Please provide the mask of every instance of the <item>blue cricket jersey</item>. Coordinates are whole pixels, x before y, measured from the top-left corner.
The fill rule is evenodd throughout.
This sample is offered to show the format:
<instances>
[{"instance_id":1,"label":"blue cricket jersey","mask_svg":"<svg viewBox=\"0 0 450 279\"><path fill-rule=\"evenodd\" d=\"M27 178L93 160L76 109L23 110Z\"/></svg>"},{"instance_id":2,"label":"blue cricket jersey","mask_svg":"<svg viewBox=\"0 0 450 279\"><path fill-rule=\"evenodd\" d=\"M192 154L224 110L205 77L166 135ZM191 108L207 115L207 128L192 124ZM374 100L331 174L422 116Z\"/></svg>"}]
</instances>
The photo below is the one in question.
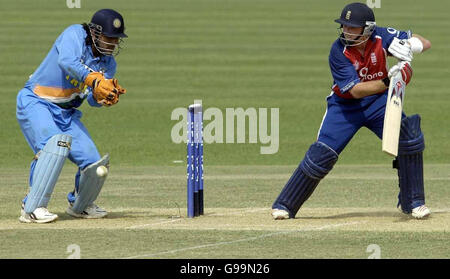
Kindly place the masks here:
<instances>
[{"instance_id":1,"label":"blue cricket jersey","mask_svg":"<svg viewBox=\"0 0 450 279\"><path fill-rule=\"evenodd\" d=\"M355 47L347 47L343 45L339 38L334 42L331 49L329 57L329 63L333 81L332 91L335 95L345 99L353 99L353 97L348 91L359 82L374 80L380 80L388 76L388 68L387 57L389 55L388 49L393 39L396 37L400 39L407 39L411 37L411 31L399 31L392 28L376 27L376 28L367 42L363 56ZM383 93L388 90L384 90L376 93Z\"/></svg>"},{"instance_id":2,"label":"blue cricket jersey","mask_svg":"<svg viewBox=\"0 0 450 279\"><path fill-rule=\"evenodd\" d=\"M93 97L91 88L84 84L84 80L91 71L103 72L106 78L113 78L116 71L116 63L114 57L110 56L93 57L92 46L86 42L87 33L82 24L76 24L70 26L64 30L56 40L51 49L46 57L37 69L30 77L25 86L39 97L56 104L63 108L74 108L79 107L86 98L91 106L100 106Z\"/></svg>"}]
</instances>

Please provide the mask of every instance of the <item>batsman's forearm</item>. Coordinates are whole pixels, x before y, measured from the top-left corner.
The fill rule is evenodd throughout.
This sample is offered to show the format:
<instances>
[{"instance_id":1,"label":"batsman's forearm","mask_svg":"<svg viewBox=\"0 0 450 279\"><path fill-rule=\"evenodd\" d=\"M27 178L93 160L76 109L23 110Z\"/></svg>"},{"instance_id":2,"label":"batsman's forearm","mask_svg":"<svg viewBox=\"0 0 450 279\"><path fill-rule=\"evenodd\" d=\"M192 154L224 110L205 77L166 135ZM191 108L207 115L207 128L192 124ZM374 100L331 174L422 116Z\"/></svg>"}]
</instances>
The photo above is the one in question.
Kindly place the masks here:
<instances>
[{"instance_id":1,"label":"batsman's forearm","mask_svg":"<svg viewBox=\"0 0 450 279\"><path fill-rule=\"evenodd\" d=\"M412 37L418 38L422 44L423 46L423 48L421 52L423 52L431 48L431 42L425 38L417 34L413 34Z\"/></svg>"},{"instance_id":2,"label":"batsman's forearm","mask_svg":"<svg viewBox=\"0 0 450 279\"><path fill-rule=\"evenodd\" d=\"M374 81L368 81L359 83L354 86L349 92L353 97L357 99L376 94L381 92L382 91L388 89L382 80L376 80Z\"/></svg>"}]
</instances>

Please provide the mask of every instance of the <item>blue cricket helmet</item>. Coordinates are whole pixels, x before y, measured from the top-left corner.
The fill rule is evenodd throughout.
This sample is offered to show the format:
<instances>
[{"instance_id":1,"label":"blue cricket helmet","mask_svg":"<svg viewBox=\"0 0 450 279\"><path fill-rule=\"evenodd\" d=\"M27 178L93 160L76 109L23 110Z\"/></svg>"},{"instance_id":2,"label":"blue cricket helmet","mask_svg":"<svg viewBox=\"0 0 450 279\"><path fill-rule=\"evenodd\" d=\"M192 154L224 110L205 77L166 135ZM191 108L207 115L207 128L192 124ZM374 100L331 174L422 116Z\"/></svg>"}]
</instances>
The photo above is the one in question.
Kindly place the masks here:
<instances>
[{"instance_id":1,"label":"blue cricket helmet","mask_svg":"<svg viewBox=\"0 0 450 279\"><path fill-rule=\"evenodd\" d=\"M367 24L367 22L375 22L375 17L373 11L366 4L355 2L357 3L352 3L345 6L341 13L340 18L334 21L341 24L341 25L345 25L353 27L365 27Z\"/></svg>"},{"instance_id":2,"label":"blue cricket helmet","mask_svg":"<svg viewBox=\"0 0 450 279\"><path fill-rule=\"evenodd\" d=\"M363 3L356 2L346 5L342 11L340 17L334 21L341 25L339 33L339 37L341 42L346 46L355 46L363 43L368 40L374 31L376 27L375 17L373 11L367 5ZM342 29L343 25L353 27L363 27L362 31L356 39L349 39L344 35L356 35L354 34L345 33Z\"/></svg>"},{"instance_id":3,"label":"blue cricket helmet","mask_svg":"<svg viewBox=\"0 0 450 279\"><path fill-rule=\"evenodd\" d=\"M106 36L111 37L115 37L124 38L128 37L124 32L125 28L124 21L122 15L116 11L111 9L101 9L94 14L91 20L91 24L94 24L101 27L101 33Z\"/></svg>"},{"instance_id":4,"label":"blue cricket helmet","mask_svg":"<svg viewBox=\"0 0 450 279\"><path fill-rule=\"evenodd\" d=\"M118 55L122 47L123 39L124 38L128 37L124 32L125 29L124 22L122 15L116 11L111 9L103 9L96 12L93 16L90 23L88 25L91 41L95 48L100 54L109 56L114 55L112 56ZM117 43L109 40L102 39L102 36L110 38L118 38Z\"/></svg>"}]
</instances>

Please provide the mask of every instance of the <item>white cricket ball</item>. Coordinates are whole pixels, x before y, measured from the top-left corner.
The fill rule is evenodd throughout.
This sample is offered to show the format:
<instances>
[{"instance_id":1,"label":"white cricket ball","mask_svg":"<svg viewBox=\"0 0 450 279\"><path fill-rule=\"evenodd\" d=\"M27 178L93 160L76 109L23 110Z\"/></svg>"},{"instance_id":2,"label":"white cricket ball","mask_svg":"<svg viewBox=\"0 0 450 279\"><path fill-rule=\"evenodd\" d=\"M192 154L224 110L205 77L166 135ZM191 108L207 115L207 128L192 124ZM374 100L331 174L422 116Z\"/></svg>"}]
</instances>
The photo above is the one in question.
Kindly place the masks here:
<instances>
[{"instance_id":1,"label":"white cricket ball","mask_svg":"<svg viewBox=\"0 0 450 279\"><path fill-rule=\"evenodd\" d=\"M99 177L103 177L107 175L108 173L108 169L104 166L99 166L98 168L97 166L96 173Z\"/></svg>"}]
</instances>

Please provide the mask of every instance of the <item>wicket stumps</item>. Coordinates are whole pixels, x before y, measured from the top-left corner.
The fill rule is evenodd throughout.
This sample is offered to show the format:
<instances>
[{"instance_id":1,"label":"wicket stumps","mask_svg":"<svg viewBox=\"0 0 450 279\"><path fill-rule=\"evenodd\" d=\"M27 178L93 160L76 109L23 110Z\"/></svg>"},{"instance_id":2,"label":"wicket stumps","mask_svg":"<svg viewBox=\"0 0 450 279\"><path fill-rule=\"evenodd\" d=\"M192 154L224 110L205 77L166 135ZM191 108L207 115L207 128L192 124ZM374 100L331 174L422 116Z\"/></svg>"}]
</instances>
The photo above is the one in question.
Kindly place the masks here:
<instances>
[{"instance_id":1,"label":"wicket stumps","mask_svg":"<svg viewBox=\"0 0 450 279\"><path fill-rule=\"evenodd\" d=\"M188 112L187 133L187 216L190 218L196 217L204 214L203 181L203 123L202 108L201 104L194 104L189 106Z\"/></svg>"}]
</instances>

